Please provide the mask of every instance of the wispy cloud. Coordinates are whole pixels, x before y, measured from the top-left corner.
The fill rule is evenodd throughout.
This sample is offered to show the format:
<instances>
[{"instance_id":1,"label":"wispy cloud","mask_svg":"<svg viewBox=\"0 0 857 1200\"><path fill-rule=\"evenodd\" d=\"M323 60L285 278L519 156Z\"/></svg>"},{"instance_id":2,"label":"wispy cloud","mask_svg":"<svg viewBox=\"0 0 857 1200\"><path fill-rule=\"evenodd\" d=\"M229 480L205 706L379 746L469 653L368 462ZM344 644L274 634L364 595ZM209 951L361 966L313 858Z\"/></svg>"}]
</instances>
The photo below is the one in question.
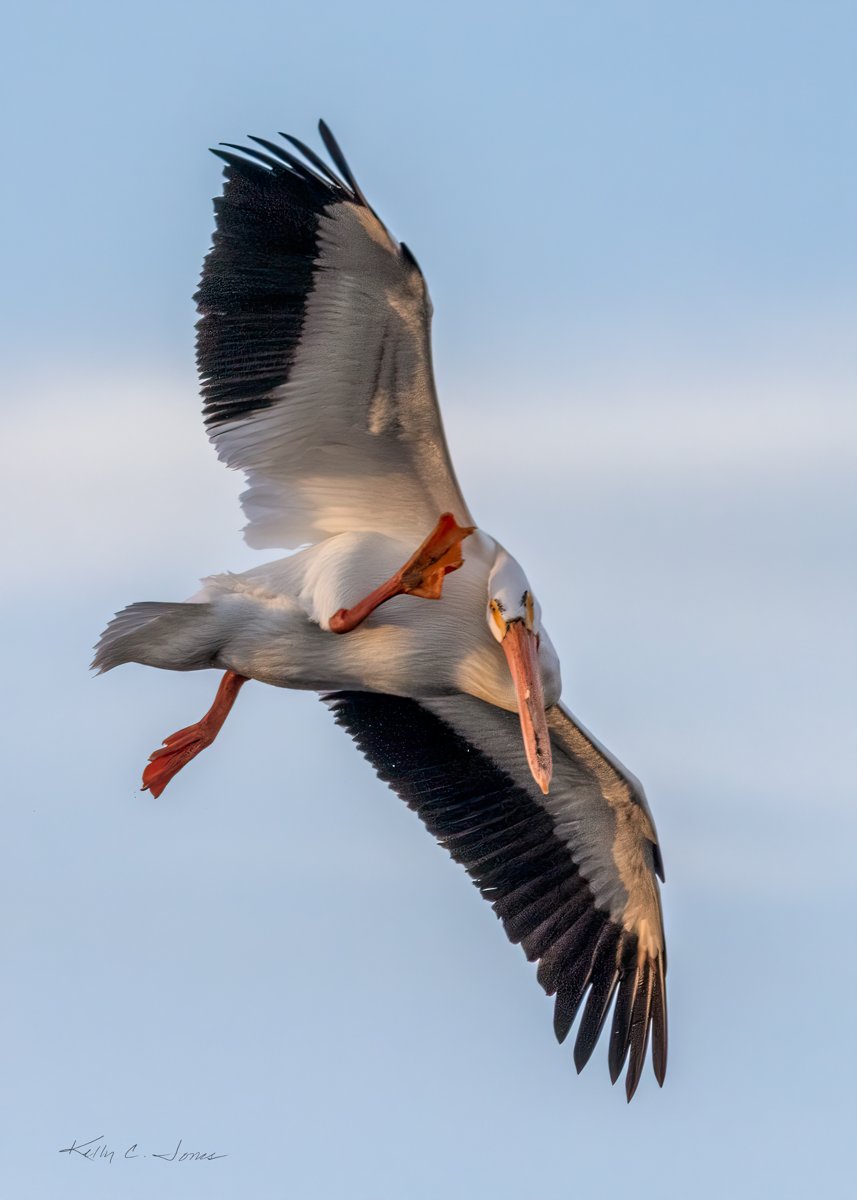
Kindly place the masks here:
<instances>
[{"instance_id":1,"label":"wispy cloud","mask_svg":"<svg viewBox=\"0 0 857 1200\"><path fill-rule=\"evenodd\" d=\"M43 562L50 560L52 573L84 583L122 570L135 559L147 562L153 576L180 563L190 583L226 560L235 568L259 559L240 542L242 477L220 465L204 436L194 376L150 368L142 375L138 366L107 371L80 366L66 374L33 375L16 383L16 403L5 416L6 460L3 471L6 510L21 514L6 525L7 559L16 566L12 586L27 592ZM688 369L675 372L668 382L655 370L598 386L591 383L572 397L562 395L563 382L541 381L524 396L518 384L503 389L471 387L462 379L449 381L444 407L453 451L465 488L480 512L524 482L552 493L608 490L614 496L635 495L641 481L688 479L720 489L731 480L767 476L788 488L807 475L836 472L853 462L857 440L857 410L846 374L830 376L813 392L807 378L766 377L699 379ZM534 492L529 508L539 506Z\"/></svg>"}]
</instances>

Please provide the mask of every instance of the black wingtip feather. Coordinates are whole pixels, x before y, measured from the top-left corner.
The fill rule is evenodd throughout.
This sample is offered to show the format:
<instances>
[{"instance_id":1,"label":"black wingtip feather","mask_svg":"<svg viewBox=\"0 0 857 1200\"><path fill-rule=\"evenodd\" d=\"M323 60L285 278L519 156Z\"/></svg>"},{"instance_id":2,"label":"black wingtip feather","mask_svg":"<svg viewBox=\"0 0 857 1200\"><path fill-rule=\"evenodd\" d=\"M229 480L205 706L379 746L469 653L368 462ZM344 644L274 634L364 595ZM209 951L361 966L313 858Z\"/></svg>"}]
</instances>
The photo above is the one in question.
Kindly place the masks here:
<instances>
[{"instance_id":1,"label":"black wingtip feather","mask_svg":"<svg viewBox=\"0 0 857 1200\"><path fill-rule=\"evenodd\" d=\"M276 390L288 381L301 339L308 297L312 292L318 252L318 224L328 205L349 195L341 183L333 185L303 166L299 168L266 149L224 143L210 151L225 164L223 192L214 201L216 228L195 298L201 318L197 326L197 362L202 387L206 427L214 433L222 426L272 406Z\"/></svg>"},{"instance_id":2,"label":"black wingtip feather","mask_svg":"<svg viewBox=\"0 0 857 1200\"><path fill-rule=\"evenodd\" d=\"M564 983L557 991L554 1009L553 1023L555 1036L559 1044L563 1043L568 1035L578 1012L589 978L588 969L579 980Z\"/></svg>"},{"instance_id":3,"label":"black wingtip feather","mask_svg":"<svg viewBox=\"0 0 857 1200\"><path fill-rule=\"evenodd\" d=\"M325 121L321 119L318 126L321 137L329 154L356 196L365 207L369 207L368 202L357 182L337 141Z\"/></svg>"},{"instance_id":4,"label":"black wingtip feather","mask_svg":"<svg viewBox=\"0 0 857 1200\"><path fill-rule=\"evenodd\" d=\"M653 972L653 982L651 1003L652 1021L652 1063L657 1083L662 1087L665 1079L667 1064L668 1036L667 1013L663 958L661 955Z\"/></svg>"},{"instance_id":5,"label":"black wingtip feather","mask_svg":"<svg viewBox=\"0 0 857 1200\"><path fill-rule=\"evenodd\" d=\"M583 1013L574 1048L573 1056L576 1069L579 1074L591 1057L606 1019L618 979L618 971L614 963L602 959L596 965L587 1002Z\"/></svg>"},{"instance_id":6,"label":"black wingtip feather","mask_svg":"<svg viewBox=\"0 0 857 1200\"><path fill-rule=\"evenodd\" d=\"M327 185L325 180L298 157L275 143L263 138L248 133L250 140L265 148L278 163L286 166L304 179L310 179L322 184Z\"/></svg>"},{"instance_id":7,"label":"black wingtip feather","mask_svg":"<svg viewBox=\"0 0 857 1200\"><path fill-rule=\"evenodd\" d=\"M230 167L239 173L252 178L270 174L270 172L248 159L214 147L209 147L210 152L222 160Z\"/></svg>"},{"instance_id":8,"label":"black wingtip feather","mask_svg":"<svg viewBox=\"0 0 857 1200\"><path fill-rule=\"evenodd\" d=\"M221 145L237 151L242 155L261 163L271 170L285 170L284 166L278 162L268 154L263 153L250 147L247 147L236 144L222 142Z\"/></svg>"},{"instance_id":9,"label":"black wingtip feather","mask_svg":"<svg viewBox=\"0 0 857 1200\"><path fill-rule=\"evenodd\" d=\"M345 190L345 186L342 180L334 173L326 162L310 147L295 136L279 131L279 135L288 141L331 183L338 189Z\"/></svg>"},{"instance_id":10,"label":"black wingtip feather","mask_svg":"<svg viewBox=\"0 0 857 1200\"><path fill-rule=\"evenodd\" d=\"M639 983L639 971L634 963L621 970L614 1009L608 1055L608 1066L612 1085L616 1083L626 1061L630 1042L630 1029L635 998ZM636 948L632 946L632 951L636 955Z\"/></svg>"},{"instance_id":11,"label":"black wingtip feather","mask_svg":"<svg viewBox=\"0 0 857 1200\"><path fill-rule=\"evenodd\" d=\"M582 938L576 949L576 958L570 958L571 950L563 950L561 972L558 983L554 1014L554 1029L558 1040L561 1044L568 1034L576 1016L586 990L601 962L600 958L606 941L608 947L613 939L613 928L601 913L595 912L591 915L600 923L600 930L596 922L594 933L592 923L581 930ZM618 930L615 935L618 939Z\"/></svg>"},{"instance_id":12,"label":"black wingtip feather","mask_svg":"<svg viewBox=\"0 0 857 1200\"><path fill-rule=\"evenodd\" d=\"M640 975L632 1012L630 1030L629 1062L626 1077L626 1096L629 1103L637 1088L645 1062L649 1035L652 992L654 974L652 960L648 958L641 964Z\"/></svg>"}]
</instances>

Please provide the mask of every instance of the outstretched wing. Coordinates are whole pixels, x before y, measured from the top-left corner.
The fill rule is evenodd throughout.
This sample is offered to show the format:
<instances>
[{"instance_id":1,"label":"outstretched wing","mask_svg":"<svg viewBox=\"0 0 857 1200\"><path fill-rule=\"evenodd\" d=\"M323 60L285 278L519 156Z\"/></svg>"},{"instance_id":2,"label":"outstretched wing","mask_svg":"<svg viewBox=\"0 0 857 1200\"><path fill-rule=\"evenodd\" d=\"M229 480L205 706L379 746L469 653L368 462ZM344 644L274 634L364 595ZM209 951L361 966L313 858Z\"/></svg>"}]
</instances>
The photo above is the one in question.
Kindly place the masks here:
<instances>
[{"instance_id":1,"label":"outstretched wing","mask_svg":"<svg viewBox=\"0 0 857 1200\"><path fill-rule=\"evenodd\" d=\"M246 472L249 486L241 499L248 521L244 536L252 546L290 548L347 530L377 530L422 540L444 510L453 512L461 524L472 523L450 463L433 381L430 341L431 304L423 276L412 254L392 237L366 201L331 134L321 122L321 134L342 178L304 144L282 134L301 156L285 146L253 137L260 149L233 147L237 152L214 150L226 163L224 193L215 200L216 230L196 298L202 318L198 325L197 354L207 428L222 461Z\"/></svg>"},{"instance_id":2,"label":"outstretched wing","mask_svg":"<svg viewBox=\"0 0 857 1200\"><path fill-rule=\"evenodd\" d=\"M574 1048L574 1060L579 1072L591 1056L615 996L608 1054L610 1076L615 1083L627 1059L626 1092L629 1101L639 1083L651 1031L653 1068L659 1084L663 1082L667 1059L666 958L657 875L664 878L656 834L640 784L558 704L547 711L553 749L553 776L549 795L544 797L533 781L522 749L517 716L466 696L419 701L380 694L342 692L325 697L340 725L344 726L379 774L420 817L428 829L464 867L499 916L511 941L521 943L530 961L538 960L538 981L555 1000L554 1026L558 1040L564 1041L586 996Z\"/></svg>"}]
</instances>

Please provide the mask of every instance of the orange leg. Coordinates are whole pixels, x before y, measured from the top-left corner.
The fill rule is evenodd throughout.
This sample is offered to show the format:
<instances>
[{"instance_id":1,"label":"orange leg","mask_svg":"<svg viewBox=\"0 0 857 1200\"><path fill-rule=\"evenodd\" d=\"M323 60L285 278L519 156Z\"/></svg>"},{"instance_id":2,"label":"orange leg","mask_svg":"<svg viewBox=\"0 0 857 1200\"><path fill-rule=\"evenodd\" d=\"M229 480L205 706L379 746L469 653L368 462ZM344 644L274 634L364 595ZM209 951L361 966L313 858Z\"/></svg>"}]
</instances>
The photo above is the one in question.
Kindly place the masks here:
<instances>
[{"instance_id":1,"label":"orange leg","mask_svg":"<svg viewBox=\"0 0 857 1200\"><path fill-rule=\"evenodd\" d=\"M330 630L335 633L344 633L355 629L380 605L397 595L406 594L429 599L441 598L444 576L464 564L460 543L474 531L475 527L459 527L451 513L443 513L436 527L401 569L352 608L339 610L330 619Z\"/></svg>"},{"instance_id":2,"label":"orange leg","mask_svg":"<svg viewBox=\"0 0 857 1200\"><path fill-rule=\"evenodd\" d=\"M162 748L155 750L151 756L142 776L143 790L150 790L155 797L159 796L173 777L199 753L213 742L229 713L241 687L247 681L246 677L227 670L220 683L213 705L200 721L167 737Z\"/></svg>"}]
</instances>

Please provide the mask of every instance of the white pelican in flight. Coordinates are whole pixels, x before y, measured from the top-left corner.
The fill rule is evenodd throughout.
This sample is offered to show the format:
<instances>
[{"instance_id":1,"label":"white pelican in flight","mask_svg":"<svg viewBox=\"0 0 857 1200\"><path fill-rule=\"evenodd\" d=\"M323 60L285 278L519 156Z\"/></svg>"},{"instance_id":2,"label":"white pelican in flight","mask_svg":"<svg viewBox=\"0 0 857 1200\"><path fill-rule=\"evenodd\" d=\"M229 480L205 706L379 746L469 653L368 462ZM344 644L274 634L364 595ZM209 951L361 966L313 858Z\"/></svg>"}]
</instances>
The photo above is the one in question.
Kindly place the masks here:
<instances>
[{"instance_id":1,"label":"white pelican in flight","mask_svg":"<svg viewBox=\"0 0 857 1200\"><path fill-rule=\"evenodd\" d=\"M607 1060L614 1083L627 1061L626 1092L630 1100L639 1082L650 1038L654 1074L662 1084L666 1066L666 961L658 882L664 875L655 827L641 785L560 703L560 669L532 586L517 561L474 521L462 496L448 453L435 391L430 350L431 300L414 254L392 236L367 201L324 122L319 127L333 167L295 137L213 152L226 162L224 192L215 200L216 228L196 298L201 315L197 345L206 428L221 460L247 475L245 537L252 547L297 551L244 573L215 575L186 603L135 603L115 616L98 642L93 666L103 672L128 661L176 671L214 669L224 672L213 706L199 722L170 736L147 764L142 783L157 797L177 772L213 741L246 680L318 692L375 768L467 872L530 961L538 960L538 981L555 1000L554 1031L562 1042L583 1005L573 1053L578 1071L588 1061L614 1001Z\"/></svg>"}]
</instances>

